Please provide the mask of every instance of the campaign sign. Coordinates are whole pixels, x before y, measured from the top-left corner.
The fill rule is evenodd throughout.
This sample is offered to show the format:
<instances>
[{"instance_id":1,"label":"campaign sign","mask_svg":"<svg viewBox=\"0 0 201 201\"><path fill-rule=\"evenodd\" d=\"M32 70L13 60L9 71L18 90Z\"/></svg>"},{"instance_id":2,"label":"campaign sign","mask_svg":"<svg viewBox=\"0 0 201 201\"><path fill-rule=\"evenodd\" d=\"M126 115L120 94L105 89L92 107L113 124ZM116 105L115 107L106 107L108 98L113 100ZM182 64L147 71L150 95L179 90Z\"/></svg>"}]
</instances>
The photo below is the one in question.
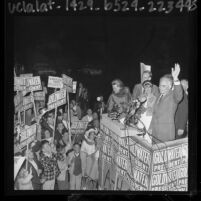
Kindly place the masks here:
<instances>
[{"instance_id":1,"label":"campaign sign","mask_svg":"<svg viewBox=\"0 0 201 201\"><path fill-rule=\"evenodd\" d=\"M26 78L22 77L14 77L14 91L22 91L26 89Z\"/></svg>"},{"instance_id":2,"label":"campaign sign","mask_svg":"<svg viewBox=\"0 0 201 201\"><path fill-rule=\"evenodd\" d=\"M86 121L72 121L71 129L71 133L74 134L81 134L86 130L88 122Z\"/></svg>"},{"instance_id":3,"label":"campaign sign","mask_svg":"<svg viewBox=\"0 0 201 201\"><path fill-rule=\"evenodd\" d=\"M150 190L155 191L187 191L188 189L188 145L189 144L186 143L178 145L170 147L169 147L154 151L153 153L152 170Z\"/></svg>"},{"instance_id":4,"label":"campaign sign","mask_svg":"<svg viewBox=\"0 0 201 201\"><path fill-rule=\"evenodd\" d=\"M26 91L35 91L42 90L41 82L40 77L41 76L34 76L36 77L32 77L26 78Z\"/></svg>"},{"instance_id":5,"label":"campaign sign","mask_svg":"<svg viewBox=\"0 0 201 201\"><path fill-rule=\"evenodd\" d=\"M149 188L150 173L151 163L151 153L149 150L137 143L135 141L131 136L128 140L128 138L122 138L117 135L111 130L105 126L102 126L103 131L105 135L103 146L104 159L108 163L115 164L115 168L112 168L117 171L118 175L121 175L126 182L131 185L130 186L131 190L148 190Z\"/></svg>"},{"instance_id":6,"label":"campaign sign","mask_svg":"<svg viewBox=\"0 0 201 201\"><path fill-rule=\"evenodd\" d=\"M63 79L59 77L49 76L48 79L48 87L53 88L61 88L59 89L63 88Z\"/></svg>"},{"instance_id":7,"label":"campaign sign","mask_svg":"<svg viewBox=\"0 0 201 201\"><path fill-rule=\"evenodd\" d=\"M38 124L34 124L25 129L21 131L20 136L20 141L19 148L22 149L28 144L29 144L33 141L35 140L36 136L37 127L36 125Z\"/></svg>"},{"instance_id":8,"label":"campaign sign","mask_svg":"<svg viewBox=\"0 0 201 201\"><path fill-rule=\"evenodd\" d=\"M19 94L15 95L14 99L15 111L16 112L20 111L23 105L23 98L22 93L17 93Z\"/></svg>"},{"instance_id":9,"label":"campaign sign","mask_svg":"<svg viewBox=\"0 0 201 201\"><path fill-rule=\"evenodd\" d=\"M72 93L76 93L76 91L77 81L73 81L73 89Z\"/></svg>"},{"instance_id":10,"label":"campaign sign","mask_svg":"<svg viewBox=\"0 0 201 201\"><path fill-rule=\"evenodd\" d=\"M66 86L72 87L73 83L73 79L70 77L64 74L62 74L63 81L64 85L68 85Z\"/></svg>"},{"instance_id":11,"label":"campaign sign","mask_svg":"<svg viewBox=\"0 0 201 201\"><path fill-rule=\"evenodd\" d=\"M43 91L37 91L39 92L35 92L34 95L34 100L39 101L44 101L45 99L45 92Z\"/></svg>"},{"instance_id":12,"label":"campaign sign","mask_svg":"<svg viewBox=\"0 0 201 201\"><path fill-rule=\"evenodd\" d=\"M66 104L66 90L62 89L61 90L54 93L49 96L48 105L48 110L50 110L60 106L64 104Z\"/></svg>"},{"instance_id":13,"label":"campaign sign","mask_svg":"<svg viewBox=\"0 0 201 201\"><path fill-rule=\"evenodd\" d=\"M33 107L33 100L32 96L27 96L23 98L23 104L22 111L25 110L27 110Z\"/></svg>"}]
</instances>

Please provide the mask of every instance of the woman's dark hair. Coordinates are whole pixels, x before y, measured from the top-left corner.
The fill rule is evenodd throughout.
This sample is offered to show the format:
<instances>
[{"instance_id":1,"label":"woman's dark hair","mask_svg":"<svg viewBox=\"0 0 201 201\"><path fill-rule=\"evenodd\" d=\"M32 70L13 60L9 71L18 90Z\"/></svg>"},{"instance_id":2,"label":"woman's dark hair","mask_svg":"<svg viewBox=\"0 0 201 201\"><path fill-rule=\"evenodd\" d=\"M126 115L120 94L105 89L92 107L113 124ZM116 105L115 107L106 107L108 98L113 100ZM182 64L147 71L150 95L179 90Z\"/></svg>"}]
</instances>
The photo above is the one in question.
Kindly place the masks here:
<instances>
[{"instance_id":1,"label":"woman's dark hair","mask_svg":"<svg viewBox=\"0 0 201 201\"><path fill-rule=\"evenodd\" d=\"M143 88L147 85L151 86L152 87L153 86L151 82L149 80L145 80L142 84Z\"/></svg>"}]
</instances>

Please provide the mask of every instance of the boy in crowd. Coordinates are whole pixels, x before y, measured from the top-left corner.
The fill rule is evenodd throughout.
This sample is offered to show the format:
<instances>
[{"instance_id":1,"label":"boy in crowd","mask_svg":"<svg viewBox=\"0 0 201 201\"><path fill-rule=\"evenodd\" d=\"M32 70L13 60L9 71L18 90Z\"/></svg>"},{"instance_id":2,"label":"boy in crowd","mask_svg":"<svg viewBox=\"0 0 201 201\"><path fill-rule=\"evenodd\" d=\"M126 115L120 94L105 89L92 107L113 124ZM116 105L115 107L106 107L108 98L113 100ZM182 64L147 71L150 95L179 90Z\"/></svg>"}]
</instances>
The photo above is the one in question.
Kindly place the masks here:
<instances>
[{"instance_id":1,"label":"boy in crowd","mask_svg":"<svg viewBox=\"0 0 201 201\"><path fill-rule=\"evenodd\" d=\"M80 190L81 186L82 170L82 164L80 154L80 145L77 143L75 143L73 147L73 151L69 153L68 158L68 164L70 176L70 189L73 190Z\"/></svg>"}]
</instances>

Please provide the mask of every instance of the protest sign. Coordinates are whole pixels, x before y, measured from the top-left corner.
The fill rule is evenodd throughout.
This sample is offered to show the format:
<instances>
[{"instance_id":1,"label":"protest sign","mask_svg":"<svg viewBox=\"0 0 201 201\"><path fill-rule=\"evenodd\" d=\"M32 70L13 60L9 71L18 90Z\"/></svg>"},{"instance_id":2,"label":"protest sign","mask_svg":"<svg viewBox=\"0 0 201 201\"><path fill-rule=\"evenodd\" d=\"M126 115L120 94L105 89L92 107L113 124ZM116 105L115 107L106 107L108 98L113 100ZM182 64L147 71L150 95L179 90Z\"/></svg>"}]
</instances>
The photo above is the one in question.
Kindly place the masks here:
<instances>
[{"instance_id":1,"label":"protest sign","mask_svg":"<svg viewBox=\"0 0 201 201\"><path fill-rule=\"evenodd\" d=\"M86 129L88 122L86 121L72 121L71 129L71 133L74 134L82 134Z\"/></svg>"},{"instance_id":2,"label":"protest sign","mask_svg":"<svg viewBox=\"0 0 201 201\"><path fill-rule=\"evenodd\" d=\"M142 75L144 71L150 71L151 73L151 66L149 65L145 65L144 63L140 63L140 66L141 78L142 79ZM142 81L143 80L141 80L141 81Z\"/></svg>"},{"instance_id":3,"label":"protest sign","mask_svg":"<svg viewBox=\"0 0 201 201\"><path fill-rule=\"evenodd\" d=\"M23 130L21 131L20 135L20 139L19 148L22 149L33 141L35 140L36 136L36 131L37 129L36 124L32 124L34 125L28 126Z\"/></svg>"},{"instance_id":4,"label":"protest sign","mask_svg":"<svg viewBox=\"0 0 201 201\"><path fill-rule=\"evenodd\" d=\"M14 103L15 109L15 113L21 110L23 105L23 97L21 92L18 93L18 94L14 96Z\"/></svg>"},{"instance_id":5,"label":"protest sign","mask_svg":"<svg viewBox=\"0 0 201 201\"><path fill-rule=\"evenodd\" d=\"M104 171L112 170L113 174L109 180L114 180L115 182L114 190L123 190L150 191L188 191L188 147L187 138L165 143L167 144L162 143L152 146L145 142L138 136L121 137L121 135L115 132L121 132L114 129L117 122L111 122L106 125L106 121L101 121L100 129L100 133L103 139L100 156L101 166L101 172L102 178L101 182L102 188L106 190L111 190L111 184L106 186L105 182L108 176Z\"/></svg>"},{"instance_id":6,"label":"protest sign","mask_svg":"<svg viewBox=\"0 0 201 201\"><path fill-rule=\"evenodd\" d=\"M69 93L72 93L73 91L73 79L70 77L64 74L62 74L63 82L63 88L66 89L67 96L67 100L68 114L68 119L70 119L70 112L69 107L70 109L69 102ZM70 121L66 122L68 123L69 132L69 136L70 142L71 144L71 128Z\"/></svg>"},{"instance_id":7,"label":"protest sign","mask_svg":"<svg viewBox=\"0 0 201 201\"><path fill-rule=\"evenodd\" d=\"M154 151L153 153L152 170L151 181L150 190L157 191L178 191L176 190L187 191L188 189L188 170L187 166L188 160L188 144L186 143Z\"/></svg>"},{"instance_id":8,"label":"protest sign","mask_svg":"<svg viewBox=\"0 0 201 201\"><path fill-rule=\"evenodd\" d=\"M23 103L22 112L24 110L25 111L33 107L33 100L32 96L25 96L27 97L23 97Z\"/></svg>"},{"instance_id":9,"label":"protest sign","mask_svg":"<svg viewBox=\"0 0 201 201\"><path fill-rule=\"evenodd\" d=\"M41 76L34 76L36 77L32 77L26 78L26 91L30 91L31 92L35 91L42 90L41 82L40 77Z\"/></svg>"},{"instance_id":10,"label":"protest sign","mask_svg":"<svg viewBox=\"0 0 201 201\"><path fill-rule=\"evenodd\" d=\"M71 87L73 86L73 79L70 77L64 74L62 74L63 82L63 84L68 86Z\"/></svg>"},{"instance_id":11,"label":"protest sign","mask_svg":"<svg viewBox=\"0 0 201 201\"><path fill-rule=\"evenodd\" d=\"M54 93L49 96L49 99L47 105L48 103L48 110L50 110L58 107L64 104L66 104L66 90L62 89L61 90Z\"/></svg>"},{"instance_id":12,"label":"protest sign","mask_svg":"<svg viewBox=\"0 0 201 201\"><path fill-rule=\"evenodd\" d=\"M34 100L39 101L44 101L45 99L45 92L43 91L37 91L39 92L34 92Z\"/></svg>"},{"instance_id":13,"label":"protest sign","mask_svg":"<svg viewBox=\"0 0 201 201\"><path fill-rule=\"evenodd\" d=\"M22 91L26 89L26 78L20 77L14 77L14 91Z\"/></svg>"},{"instance_id":14,"label":"protest sign","mask_svg":"<svg viewBox=\"0 0 201 201\"><path fill-rule=\"evenodd\" d=\"M73 81L73 89L72 93L76 93L77 81Z\"/></svg>"},{"instance_id":15,"label":"protest sign","mask_svg":"<svg viewBox=\"0 0 201 201\"><path fill-rule=\"evenodd\" d=\"M48 87L53 88L61 88L59 89L63 88L63 79L59 77L49 76L48 79Z\"/></svg>"},{"instance_id":16,"label":"protest sign","mask_svg":"<svg viewBox=\"0 0 201 201\"><path fill-rule=\"evenodd\" d=\"M131 136L129 140L127 137L121 138L110 129L103 125L101 125L101 133L105 135L102 148L103 152L102 159L107 163L111 164L113 167L112 169L119 175L121 175L125 181L131 185L131 189L134 190L138 189L139 190L148 190L149 186L150 177L149 172L150 174L151 156L151 152L147 149L138 144L137 145Z\"/></svg>"}]
</instances>

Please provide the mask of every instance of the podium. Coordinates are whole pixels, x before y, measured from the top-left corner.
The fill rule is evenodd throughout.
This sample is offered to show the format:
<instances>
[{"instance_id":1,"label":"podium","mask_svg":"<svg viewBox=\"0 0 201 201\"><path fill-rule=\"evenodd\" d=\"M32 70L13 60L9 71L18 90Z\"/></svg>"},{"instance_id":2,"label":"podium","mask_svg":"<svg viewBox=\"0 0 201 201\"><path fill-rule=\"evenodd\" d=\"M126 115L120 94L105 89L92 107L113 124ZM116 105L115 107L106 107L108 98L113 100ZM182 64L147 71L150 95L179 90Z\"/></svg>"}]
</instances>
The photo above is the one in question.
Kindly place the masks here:
<instances>
[{"instance_id":1,"label":"podium","mask_svg":"<svg viewBox=\"0 0 201 201\"><path fill-rule=\"evenodd\" d=\"M100 137L102 141L100 152L100 181L102 190L119 190L142 191L188 191L188 138L181 139L158 144L152 145L142 138L137 135L141 133L138 129L125 126L116 120L112 120L105 114L103 114L100 124Z\"/></svg>"}]
</instances>

